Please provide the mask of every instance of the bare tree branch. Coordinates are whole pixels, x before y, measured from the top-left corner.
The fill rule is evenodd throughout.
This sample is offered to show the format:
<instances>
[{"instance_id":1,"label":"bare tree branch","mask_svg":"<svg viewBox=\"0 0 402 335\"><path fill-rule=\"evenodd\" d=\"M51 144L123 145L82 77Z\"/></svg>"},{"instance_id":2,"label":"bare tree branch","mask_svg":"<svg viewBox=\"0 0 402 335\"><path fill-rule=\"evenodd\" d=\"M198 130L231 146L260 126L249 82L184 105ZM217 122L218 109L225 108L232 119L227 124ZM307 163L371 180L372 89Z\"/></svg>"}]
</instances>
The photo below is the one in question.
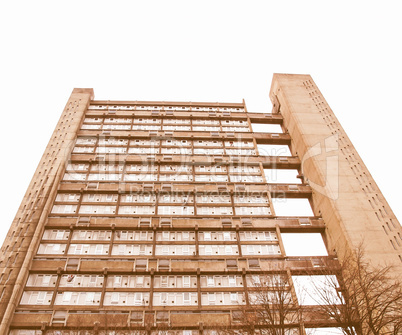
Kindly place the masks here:
<instances>
[{"instance_id":1,"label":"bare tree branch","mask_svg":"<svg viewBox=\"0 0 402 335\"><path fill-rule=\"evenodd\" d=\"M291 328L297 326L299 322L299 308L292 296L292 287L290 283L288 275L285 271L278 274L268 274L253 276L253 280L251 284L248 288L248 293L249 305L244 307L242 311L242 334L281 335L287 335L291 333Z\"/></svg>"},{"instance_id":2,"label":"bare tree branch","mask_svg":"<svg viewBox=\"0 0 402 335\"><path fill-rule=\"evenodd\" d=\"M320 274L320 278L324 278L324 282L318 283L316 276L311 275L313 287L312 292L307 292L316 302L323 313L340 324L344 334L351 335L359 334L366 335L397 334L402 331L402 293L401 282L391 277L392 266L375 267L368 263L364 256L364 248L358 247L353 255L347 255L339 265L339 268L327 267Z\"/></svg>"}]
</instances>

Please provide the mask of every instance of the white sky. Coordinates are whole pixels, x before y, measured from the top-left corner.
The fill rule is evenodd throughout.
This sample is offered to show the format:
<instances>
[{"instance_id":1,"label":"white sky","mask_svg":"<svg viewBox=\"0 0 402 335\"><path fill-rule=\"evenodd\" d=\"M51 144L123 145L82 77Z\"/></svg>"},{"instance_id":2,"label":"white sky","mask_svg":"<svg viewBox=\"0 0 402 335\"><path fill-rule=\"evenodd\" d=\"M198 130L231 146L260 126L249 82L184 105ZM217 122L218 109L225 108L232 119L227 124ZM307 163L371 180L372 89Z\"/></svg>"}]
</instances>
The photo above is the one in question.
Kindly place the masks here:
<instances>
[{"instance_id":1,"label":"white sky","mask_svg":"<svg viewBox=\"0 0 402 335\"><path fill-rule=\"evenodd\" d=\"M328 254L325 245L320 233L281 233L282 238L286 254L286 256L327 256Z\"/></svg>"},{"instance_id":2,"label":"white sky","mask_svg":"<svg viewBox=\"0 0 402 335\"><path fill-rule=\"evenodd\" d=\"M401 156L399 150L400 142L402 56L400 38L402 27L399 1L242 1L35 1L3 1L0 5L0 18L2 130L0 134L2 190L0 202L2 217L0 239L5 235L47 143L73 87L94 87L96 99L205 101L240 102L245 98L249 111L271 111L268 95L273 72L311 74L368 167L398 217L402 219L402 209L399 202L402 185L400 172Z\"/></svg>"}]
</instances>

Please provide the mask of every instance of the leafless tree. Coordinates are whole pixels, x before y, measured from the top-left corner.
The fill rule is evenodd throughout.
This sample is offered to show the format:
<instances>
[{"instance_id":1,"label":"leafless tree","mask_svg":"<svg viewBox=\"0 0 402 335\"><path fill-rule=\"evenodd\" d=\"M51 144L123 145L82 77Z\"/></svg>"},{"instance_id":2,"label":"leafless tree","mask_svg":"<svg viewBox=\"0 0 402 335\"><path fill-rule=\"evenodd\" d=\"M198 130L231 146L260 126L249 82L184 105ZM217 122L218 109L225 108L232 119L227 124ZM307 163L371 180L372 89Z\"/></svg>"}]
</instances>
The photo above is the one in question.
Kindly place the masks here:
<instances>
[{"instance_id":1,"label":"leafless tree","mask_svg":"<svg viewBox=\"0 0 402 335\"><path fill-rule=\"evenodd\" d=\"M363 247L358 247L352 255L346 255L337 268L328 267L320 273L321 280L311 280L313 290L307 294L318 303L321 312L339 324L345 334L350 335L360 334L365 335L374 335L387 334L391 335L402 334L402 291L401 282L397 279L393 278L391 274L393 269L391 266L373 266L365 259Z\"/></svg>"},{"instance_id":2,"label":"leafless tree","mask_svg":"<svg viewBox=\"0 0 402 335\"><path fill-rule=\"evenodd\" d=\"M241 312L241 317L242 321L240 334L283 335L287 335L292 333L292 327L298 324L300 310L292 295L292 286L287 273L284 272L279 274L267 274L254 276L251 284L248 288L248 296L249 304L245 305Z\"/></svg>"}]
</instances>

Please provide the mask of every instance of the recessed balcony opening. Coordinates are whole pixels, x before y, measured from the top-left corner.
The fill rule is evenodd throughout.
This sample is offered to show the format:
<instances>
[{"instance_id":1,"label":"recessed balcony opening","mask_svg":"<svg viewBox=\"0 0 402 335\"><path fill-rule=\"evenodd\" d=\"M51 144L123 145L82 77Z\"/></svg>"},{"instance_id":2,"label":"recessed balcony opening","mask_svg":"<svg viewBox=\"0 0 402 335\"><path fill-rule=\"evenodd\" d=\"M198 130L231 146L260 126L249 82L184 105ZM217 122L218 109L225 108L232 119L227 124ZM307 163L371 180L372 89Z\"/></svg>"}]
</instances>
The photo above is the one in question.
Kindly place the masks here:
<instances>
[{"instance_id":1,"label":"recessed balcony opening","mask_svg":"<svg viewBox=\"0 0 402 335\"><path fill-rule=\"evenodd\" d=\"M301 183L301 179L297 177L299 174L298 170L294 169L264 169L265 176L268 183L274 183L295 184L299 184Z\"/></svg>"},{"instance_id":2,"label":"recessed balcony opening","mask_svg":"<svg viewBox=\"0 0 402 335\"><path fill-rule=\"evenodd\" d=\"M309 200L306 198L295 198L297 199L289 198L272 198L272 201L274 208L276 216L292 217L297 216L303 217L306 216L314 216Z\"/></svg>"},{"instance_id":3,"label":"recessed balcony opening","mask_svg":"<svg viewBox=\"0 0 402 335\"><path fill-rule=\"evenodd\" d=\"M341 303L340 298L339 285L337 279L335 275L301 275L299 276L292 276L292 278L298 301L300 305L336 305Z\"/></svg>"},{"instance_id":4,"label":"recessed balcony opening","mask_svg":"<svg viewBox=\"0 0 402 335\"><path fill-rule=\"evenodd\" d=\"M328 254L324 243L322 237L320 233L282 233L281 235L285 250L287 256L296 256L294 257L303 256L327 256Z\"/></svg>"},{"instance_id":5,"label":"recessed balcony opening","mask_svg":"<svg viewBox=\"0 0 402 335\"><path fill-rule=\"evenodd\" d=\"M252 130L253 132L266 133L283 133L283 131L280 125L278 124L268 124L256 123L252 123Z\"/></svg>"},{"instance_id":6,"label":"recessed balcony opening","mask_svg":"<svg viewBox=\"0 0 402 335\"><path fill-rule=\"evenodd\" d=\"M257 147L258 147L258 151L260 156L282 156L291 157L292 155L290 151L289 146L285 145L262 144L258 144Z\"/></svg>"}]
</instances>

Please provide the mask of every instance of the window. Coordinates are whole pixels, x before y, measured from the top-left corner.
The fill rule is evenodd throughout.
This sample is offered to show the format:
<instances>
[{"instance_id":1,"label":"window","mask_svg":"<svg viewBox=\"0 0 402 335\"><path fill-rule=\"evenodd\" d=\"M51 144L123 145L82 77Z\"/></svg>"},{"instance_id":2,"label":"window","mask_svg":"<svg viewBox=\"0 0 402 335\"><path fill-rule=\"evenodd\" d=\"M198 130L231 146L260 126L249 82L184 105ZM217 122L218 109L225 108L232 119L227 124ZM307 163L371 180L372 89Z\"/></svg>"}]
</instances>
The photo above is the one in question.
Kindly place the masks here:
<instances>
[{"instance_id":1,"label":"window","mask_svg":"<svg viewBox=\"0 0 402 335\"><path fill-rule=\"evenodd\" d=\"M62 301L65 302L70 302L72 297L72 292L64 292L62 296Z\"/></svg>"},{"instance_id":2,"label":"window","mask_svg":"<svg viewBox=\"0 0 402 335\"><path fill-rule=\"evenodd\" d=\"M237 245L201 245L203 244L199 245L199 251L200 255L233 255L238 254L238 249Z\"/></svg>"},{"instance_id":3,"label":"window","mask_svg":"<svg viewBox=\"0 0 402 335\"><path fill-rule=\"evenodd\" d=\"M226 175L211 174L207 174L205 175L195 175L195 181L204 182L227 182L228 180L228 176Z\"/></svg>"},{"instance_id":4,"label":"window","mask_svg":"<svg viewBox=\"0 0 402 335\"><path fill-rule=\"evenodd\" d=\"M77 206L75 205L54 205L51 213L56 214L72 214L76 212Z\"/></svg>"},{"instance_id":5,"label":"window","mask_svg":"<svg viewBox=\"0 0 402 335\"><path fill-rule=\"evenodd\" d=\"M86 180L87 175L83 173L76 173L70 172L72 173L66 173L63 178L63 180L74 181L82 181Z\"/></svg>"},{"instance_id":6,"label":"window","mask_svg":"<svg viewBox=\"0 0 402 335\"><path fill-rule=\"evenodd\" d=\"M195 254L195 245L157 245L155 251L155 255L191 255Z\"/></svg>"},{"instance_id":7,"label":"window","mask_svg":"<svg viewBox=\"0 0 402 335\"><path fill-rule=\"evenodd\" d=\"M144 276L137 276L136 279L136 287L141 288L144 286L144 282L145 278Z\"/></svg>"},{"instance_id":8,"label":"window","mask_svg":"<svg viewBox=\"0 0 402 335\"><path fill-rule=\"evenodd\" d=\"M100 300L101 292L65 292L61 293L58 293L56 297L55 304L56 305L98 305Z\"/></svg>"},{"instance_id":9,"label":"window","mask_svg":"<svg viewBox=\"0 0 402 335\"><path fill-rule=\"evenodd\" d=\"M121 287L122 277L123 276L114 276L114 280L113 287Z\"/></svg>"},{"instance_id":10,"label":"window","mask_svg":"<svg viewBox=\"0 0 402 335\"><path fill-rule=\"evenodd\" d=\"M169 240L170 234L170 232L168 231L163 231L162 234L162 240Z\"/></svg>"},{"instance_id":11,"label":"window","mask_svg":"<svg viewBox=\"0 0 402 335\"><path fill-rule=\"evenodd\" d=\"M229 241L233 238L231 238L231 233L229 232L223 232L223 236L225 241Z\"/></svg>"},{"instance_id":12,"label":"window","mask_svg":"<svg viewBox=\"0 0 402 335\"><path fill-rule=\"evenodd\" d=\"M190 276L183 276L183 287L187 288L190 287L191 282L190 281Z\"/></svg>"},{"instance_id":13,"label":"window","mask_svg":"<svg viewBox=\"0 0 402 335\"><path fill-rule=\"evenodd\" d=\"M214 288L221 287L243 287L242 278L241 276L237 276L235 275L229 276L225 275L221 276L216 275L214 276L201 276L201 287L216 287Z\"/></svg>"},{"instance_id":14,"label":"window","mask_svg":"<svg viewBox=\"0 0 402 335\"><path fill-rule=\"evenodd\" d=\"M194 207L192 206L158 206L158 214L161 215L193 215L194 213Z\"/></svg>"},{"instance_id":15,"label":"window","mask_svg":"<svg viewBox=\"0 0 402 335\"><path fill-rule=\"evenodd\" d=\"M191 303L190 293L189 292L185 292L184 294L183 292L183 304L186 305L190 305Z\"/></svg>"},{"instance_id":16,"label":"window","mask_svg":"<svg viewBox=\"0 0 402 335\"><path fill-rule=\"evenodd\" d=\"M117 174L89 174L88 176L88 180L93 181L117 181L121 179L121 175Z\"/></svg>"},{"instance_id":17,"label":"window","mask_svg":"<svg viewBox=\"0 0 402 335\"><path fill-rule=\"evenodd\" d=\"M110 275L109 277L108 275L107 286L109 288L118 288L122 287L127 288L144 288L150 287L150 276L146 276L138 275L133 276L123 275L124 276L118 275Z\"/></svg>"},{"instance_id":18,"label":"window","mask_svg":"<svg viewBox=\"0 0 402 335\"><path fill-rule=\"evenodd\" d=\"M112 251L112 255L151 255L152 253L152 245L148 244L115 244L113 247Z\"/></svg>"},{"instance_id":19,"label":"window","mask_svg":"<svg viewBox=\"0 0 402 335\"><path fill-rule=\"evenodd\" d=\"M168 276L161 276L161 281L160 279L161 285L161 287L167 287L168 285Z\"/></svg>"},{"instance_id":20,"label":"window","mask_svg":"<svg viewBox=\"0 0 402 335\"><path fill-rule=\"evenodd\" d=\"M31 274L30 275L26 285L29 286L42 287L40 286L53 287L56 285L57 278L57 275Z\"/></svg>"},{"instance_id":21,"label":"window","mask_svg":"<svg viewBox=\"0 0 402 335\"><path fill-rule=\"evenodd\" d=\"M154 293L154 305L157 306L161 306L174 305L176 300L176 293L174 292L167 293L165 292L161 292L159 293Z\"/></svg>"},{"instance_id":22,"label":"window","mask_svg":"<svg viewBox=\"0 0 402 335\"><path fill-rule=\"evenodd\" d=\"M185 255L189 255L190 253L190 246L188 245L183 245L182 248L182 254ZM195 255L195 251L194 249L194 253Z\"/></svg>"},{"instance_id":23,"label":"window","mask_svg":"<svg viewBox=\"0 0 402 335\"><path fill-rule=\"evenodd\" d=\"M256 151L253 149L226 149L226 153L227 155L236 156L254 156L256 155Z\"/></svg>"},{"instance_id":24,"label":"window","mask_svg":"<svg viewBox=\"0 0 402 335\"><path fill-rule=\"evenodd\" d=\"M280 254L280 252L279 245L242 245L242 251L243 255L275 255Z\"/></svg>"},{"instance_id":25,"label":"window","mask_svg":"<svg viewBox=\"0 0 402 335\"><path fill-rule=\"evenodd\" d=\"M210 287L214 287L215 285L215 281L213 276L208 276L207 279L207 286Z\"/></svg>"},{"instance_id":26,"label":"window","mask_svg":"<svg viewBox=\"0 0 402 335\"><path fill-rule=\"evenodd\" d=\"M232 247L233 246L227 245L225 247L225 254L228 255L232 255L233 252Z\"/></svg>"},{"instance_id":27,"label":"window","mask_svg":"<svg viewBox=\"0 0 402 335\"><path fill-rule=\"evenodd\" d=\"M155 207L153 206L120 206L119 209L119 214L145 214L143 215L151 214L155 214Z\"/></svg>"},{"instance_id":28,"label":"window","mask_svg":"<svg viewBox=\"0 0 402 335\"><path fill-rule=\"evenodd\" d=\"M144 304L146 302L144 301L143 300L143 294L138 292L137 292L135 293L134 294L134 305L136 306L140 306Z\"/></svg>"},{"instance_id":29,"label":"window","mask_svg":"<svg viewBox=\"0 0 402 335\"><path fill-rule=\"evenodd\" d=\"M60 230L59 229L56 233L56 239L63 239L69 236L68 233L66 235L66 231Z\"/></svg>"},{"instance_id":30,"label":"window","mask_svg":"<svg viewBox=\"0 0 402 335\"><path fill-rule=\"evenodd\" d=\"M108 250L109 246L106 244L71 244L69 250L68 249L68 254L72 254L79 255L81 254L86 255L104 255L108 254Z\"/></svg>"},{"instance_id":31,"label":"window","mask_svg":"<svg viewBox=\"0 0 402 335\"><path fill-rule=\"evenodd\" d=\"M204 248L204 253L205 255L212 255L213 251L213 250L212 246L208 245L207 244ZM202 248L200 245L200 249L201 249L200 251L202 250ZM199 252L202 254L200 255L204 254L202 252Z\"/></svg>"},{"instance_id":32,"label":"window","mask_svg":"<svg viewBox=\"0 0 402 335\"><path fill-rule=\"evenodd\" d=\"M9 335L41 335L43 334L41 330L37 330L19 329L12 329L11 331L10 329Z\"/></svg>"},{"instance_id":33,"label":"window","mask_svg":"<svg viewBox=\"0 0 402 335\"><path fill-rule=\"evenodd\" d=\"M68 164L67 169L68 170L74 170L72 171L78 170L83 171L88 169L89 165L87 164Z\"/></svg>"},{"instance_id":34,"label":"window","mask_svg":"<svg viewBox=\"0 0 402 335\"><path fill-rule=\"evenodd\" d=\"M146 245L142 245L144 244L140 245L139 246L139 255L145 255L146 251Z\"/></svg>"},{"instance_id":35,"label":"window","mask_svg":"<svg viewBox=\"0 0 402 335\"><path fill-rule=\"evenodd\" d=\"M58 195L57 193L56 201L63 202L78 202L80 195L78 194L69 194L59 193Z\"/></svg>"},{"instance_id":36,"label":"window","mask_svg":"<svg viewBox=\"0 0 402 335\"><path fill-rule=\"evenodd\" d=\"M197 203L231 203L231 199L229 195L219 194L215 195L199 195L196 197Z\"/></svg>"},{"instance_id":37,"label":"window","mask_svg":"<svg viewBox=\"0 0 402 335\"><path fill-rule=\"evenodd\" d=\"M246 196L242 195L234 196L234 202L237 204L244 204L248 203L253 204L266 204L268 203L268 199L266 195L256 194L257 195L252 195Z\"/></svg>"},{"instance_id":38,"label":"window","mask_svg":"<svg viewBox=\"0 0 402 335\"><path fill-rule=\"evenodd\" d=\"M236 286L236 277L234 276L229 276L229 286Z\"/></svg>"},{"instance_id":39,"label":"window","mask_svg":"<svg viewBox=\"0 0 402 335\"><path fill-rule=\"evenodd\" d=\"M106 306L114 305L137 306L147 306L149 303L149 293L145 292L105 292L104 305Z\"/></svg>"},{"instance_id":40,"label":"window","mask_svg":"<svg viewBox=\"0 0 402 335\"><path fill-rule=\"evenodd\" d=\"M116 202L117 200L117 195L109 194L101 194L87 193L89 194L84 194L83 198L83 202Z\"/></svg>"},{"instance_id":41,"label":"window","mask_svg":"<svg viewBox=\"0 0 402 335\"><path fill-rule=\"evenodd\" d=\"M216 299L216 294L214 293L208 293L208 304L211 305L215 305Z\"/></svg>"},{"instance_id":42,"label":"window","mask_svg":"<svg viewBox=\"0 0 402 335\"><path fill-rule=\"evenodd\" d=\"M102 245L96 245L95 252L96 255L100 255L103 254L103 250L104 246Z\"/></svg>"},{"instance_id":43,"label":"window","mask_svg":"<svg viewBox=\"0 0 402 335\"><path fill-rule=\"evenodd\" d=\"M22 296L20 304L25 305L48 305L51 303L52 295L53 297L53 292L40 291L25 291Z\"/></svg>"},{"instance_id":44,"label":"window","mask_svg":"<svg viewBox=\"0 0 402 335\"><path fill-rule=\"evenodd\" d=\"M271 211L269 207L265 206L255 207L247 207L244 206L240 207L235 207L235 211L236 215L271 215Z\"/></svg>"},{"instance_id":45,"label":"window","mask_svg":"<svg viewBox=\"0 0 402 335\"><path fill-rule=\"evenodd\" d=\"M114 214L116 209L116 207L114 206L98 206L92 205L94 206L86 205L82 205L80 208L79 213L82 214Z\"/></svg>"},{"instance_id":46,"label":"window","mask_svg":"<svg viewBox=\"0 0 402 335\"><path fill-rule=\"evenodd\" d=\"M197 207L197 214L202 215L232 215L233 213L232 207Z\"/></svg>"},{"instance_id":47,"label":"window","mask_svg":"<svg viewBox=\"0 0 402 335\"><path fill-rule=\"evenodd\" d=\"M254 249L254 245L248 245L246 246L247 254L248 255L253 255L255 253Z\"/></svg>"},{"instance_id":48,"label":"window","mask_svg":"<svg viewBox=\"0 0 402 335\"><path fill-rule=\"evenodd\" d=\"M38 250L38 254L55 254L60 255L65 253L66 245L67 244L55 244L41 243Z\"/></svg>"}]
</instances>

